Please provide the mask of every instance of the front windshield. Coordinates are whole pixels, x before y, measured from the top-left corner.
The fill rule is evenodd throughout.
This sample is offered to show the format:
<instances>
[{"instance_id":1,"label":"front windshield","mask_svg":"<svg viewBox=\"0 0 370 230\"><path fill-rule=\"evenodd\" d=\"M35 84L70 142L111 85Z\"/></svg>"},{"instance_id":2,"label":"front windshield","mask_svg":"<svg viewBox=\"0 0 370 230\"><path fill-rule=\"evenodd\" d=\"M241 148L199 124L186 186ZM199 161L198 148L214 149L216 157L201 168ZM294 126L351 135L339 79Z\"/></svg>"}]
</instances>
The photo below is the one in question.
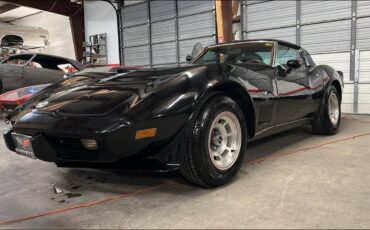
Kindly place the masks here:
<instances>
[{"instance_id":1,"label":"front windshield","mask_svg":"<svg viewBox=\"0 0 370 230\"><path fill-rule=\"evenodd\" d=\"M215 64L219 63L236 64L259 64L272 65L273 42L252 42L250 43L244 43L222 46L214 47L210 48L202 55L193 62L193 64Z\"/></svg>"}]
</instances>

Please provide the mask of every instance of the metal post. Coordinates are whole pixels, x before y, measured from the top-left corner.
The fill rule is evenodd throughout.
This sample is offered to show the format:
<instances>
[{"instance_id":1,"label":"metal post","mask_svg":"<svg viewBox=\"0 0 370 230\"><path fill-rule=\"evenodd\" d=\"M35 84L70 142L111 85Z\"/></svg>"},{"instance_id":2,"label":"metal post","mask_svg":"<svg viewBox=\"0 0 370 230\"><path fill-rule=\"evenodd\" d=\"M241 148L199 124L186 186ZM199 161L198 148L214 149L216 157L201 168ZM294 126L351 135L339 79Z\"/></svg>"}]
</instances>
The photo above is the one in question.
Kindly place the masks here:
<instances>
[{"instance_id":1,"label":"metal post","mask_svg":"<svg viewBox=\"0 0 370 230\"><path fill-rule=\"evenodd\" d=\"M358 113L358 96L359 98L358 91L359 88L358 83L358 74L356 74L356 69L358 69L358 60L359 52L356 52L356 35L357 15L357 1L353 0L352 0L351 13L351 42L350 53L350 80L355 82L354 83L354 92L353 107L353 111L354 113Z\"/></svg>"},{"instance_id":2,"label":"metal post","mask_svg":"<svg viewBox=\"0 0 370 230\"><path fill-rule=\"evenodd\" d=\"M153 66L153 61L152 57L153 59L152 50L152 34L151 23L150 0L147 0L147 9L148 25L148 37L149 45L148 43L149 47L149 62L151 69Z\"/></svg>"},{"instance_id":3,"label":"metal post","mask_svg":"<svg viewBox=\"0 0 370 230\"><path fill-rule=\"evenodd\" d=\"M352 11L351 16L352 14L351 23L351 49L350 47L351 52L350 59L350 80L353 81L355 80L355 67L356 51L355 53L356 47L356 33L357 15L357 1L353 0L352 1L352 8L351 6Z\"/></svg>"},{"instance_id":4,"label":"metal post","mask_svg":"<svg viewBox=\"0 0 370 230\"><path fill-rule=\"evenodd\" d=\"M240 36L240 40L244 40L244 7L245 5L244 0L241 0L240 3L240 34L241 32Z\"/></svg>"},{"instance_id":5,"label":"metal post","mask_svg":"<svg viewBox=\"0 0 370 230\"><path fill-rule=\"evenodd\" d=\"M301 32L300 28L301 14L301 2L300 0L296 0L296 44L299 45L301 44Z\"/></svg>"},{"instance_id":6,"label":"metal post","mask_svg":"<svg viewBox=\"0 0 370 230\"><path fill-rule=\"evenodd\" d=\"M178 0L175 0L175 5L174 3L175 7L175 34L176 50L176 62L178 66L180 66L180 62L179 45L179 31L178 14Z\"/></svg>"}]
</instances>

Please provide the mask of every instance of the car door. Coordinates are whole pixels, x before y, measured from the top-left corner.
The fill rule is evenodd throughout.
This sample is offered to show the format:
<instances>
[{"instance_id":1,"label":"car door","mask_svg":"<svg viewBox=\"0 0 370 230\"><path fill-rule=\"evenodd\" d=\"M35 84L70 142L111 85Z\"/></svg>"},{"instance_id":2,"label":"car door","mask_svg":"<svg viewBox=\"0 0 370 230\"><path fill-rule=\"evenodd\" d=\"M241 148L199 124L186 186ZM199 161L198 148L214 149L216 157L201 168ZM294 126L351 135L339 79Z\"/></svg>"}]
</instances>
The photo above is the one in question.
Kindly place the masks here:
<instances>
[{"instance_id":1,"label":"car door","mask_svg":"<svg viewBox=\"0 0 370 230\"><path fill-rule=\"evenodd\" d=\"M277 124L294 121L308 117L313 113L313 109L312 89L310 84L309 75L310 75L309 68L303 58L299 48L285 44L281 44L279 43L276 50L276 59L275 63L278 95L277 118ZM288 67L287 63L292 60L299 61L301 67L293 67L295 68Z\"/></svg>"},{"instance_id":2,"label":"car door","mask_svg":"<svg viewBox=\"0 0 370 230\"><path fill-rule=\"evenodd\" d=\"M0 74L1 84L1 91L2 93L19 88L21 87L22 83L22 71L23 65L21 64L0 64L1 66Z\"/></svg>"},{"instance_id":3,"label":"car door","mask_svg":"<svg viewBox=\"0 0 370 230\"><path fill-rule=\"evenodd\" d=\"M252 43L246 43L241 47L241 51L237 52L237 56L233 57L233 60L229 60L227 62L236 66L233 73L234 75L238 75L243 81L254 102L256 117L256 132L258 132L275 125L276 124L277 92L275 73L275 69L273 66L273 60L274 42L254 42Z\"/></svg>"},{"instance_id":4,"label":"car door","mask_svg":"<svg viewBox=\"0 0 370 230\"><path fill-rule=\"evenodd\" d=\"M52 83L58 82L59 80L63 79L64 75L65 75L63 71L55 67L53 69L45 67L41 63L35 62L39 59L33 58L28 64L23 67L23 78L22 85L23 87L27 86L43 84Z\"/></svg>"}]
</instances>

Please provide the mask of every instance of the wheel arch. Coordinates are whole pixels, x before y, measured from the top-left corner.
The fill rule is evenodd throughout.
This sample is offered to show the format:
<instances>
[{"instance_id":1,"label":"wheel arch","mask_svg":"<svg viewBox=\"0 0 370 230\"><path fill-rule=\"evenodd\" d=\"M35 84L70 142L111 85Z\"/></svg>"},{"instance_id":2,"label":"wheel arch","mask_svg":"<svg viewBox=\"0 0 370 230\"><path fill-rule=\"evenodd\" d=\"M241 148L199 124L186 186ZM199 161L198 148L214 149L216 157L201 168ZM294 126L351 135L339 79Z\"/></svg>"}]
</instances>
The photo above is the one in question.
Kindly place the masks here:
<instances>
[{"instance_id":1,"label":"wheel arch","mask_svg":"<svg viewBox=\"0 0 370 230\"><path fill-rule=\"evenodd\" d=\"M223 82L214 86L208 90L208 93L220 92L231 98L237 103L244 114L247 125L248 138L249 137L253 137L255 133L255 129L256 119L254 104L252 99L245 88L235 82Z\"/></svg>"},{"instance_id":2,"label":"wheel arch","mask_svg":"<svg viewBox=\"0 0 370 230\"><path fill-rule=\"evenodd\" d=\"M341 85L338 80L333 80L330 85L333 85L336 89L338 92L340 97L340 101L342 101L342 89Z\"/></svg>"}]
</instances>

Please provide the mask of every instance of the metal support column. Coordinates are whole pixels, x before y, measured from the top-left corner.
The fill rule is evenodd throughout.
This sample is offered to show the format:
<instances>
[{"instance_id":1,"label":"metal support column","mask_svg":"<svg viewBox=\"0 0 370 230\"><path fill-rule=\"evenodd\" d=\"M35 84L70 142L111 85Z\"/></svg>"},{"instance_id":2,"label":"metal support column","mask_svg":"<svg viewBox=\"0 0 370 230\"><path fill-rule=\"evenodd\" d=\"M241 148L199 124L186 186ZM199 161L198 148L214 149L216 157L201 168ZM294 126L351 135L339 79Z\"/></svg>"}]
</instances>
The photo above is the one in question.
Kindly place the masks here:
<instances>
[{"instance_id":1,"label":"metal support column","mask_svg":"<svg viewBox=\"0 0 370 230\"><path fill-rule=\"evenodd\" d=\"M175 0L175 30L175 34L176 50L176 62L179 67L180 65L180 56L179 39L179 30L178 13L178 0Z\"/></svg>"},{"instance_id":2,"label":"metal support column","mask_svg":"<svg viewBox=\"0 0 370 230\"><path fill-rule=\"evenodd\" d=\"M241 31L240 38L242 40L244 40L244 11L245 3L244 1L246 0L241 0L240 3L240 33Z\"/></svg>"},{"instance_id":3,"label":"metal support column","mask_svg":"<svg viewBox=\"0 0 370 230\"><path fill-rule=\"evenodd\" d=\"M301 44L301 33L300 29L301 13L301 2L300 0L296 0L296 44L299 45Z\"/></svg>"},{"instance_id":4,"label":"metal support column","mask_svg":"<svg viewBox=\"0 0 370 230\"><path fill-rule=\"evenodd\" d=\"M152 51L152 28L151 23L150 0L147 0L147 9L148 25L148 37L149 45L148 43L149 47L149 62L151 69L153 66L153 60L152 56L153 58Z\"/></svg>"},{"instance_id":5,"label":"metal support column","mask_svg":"<svg viewBox=\"0 0 370 230\"><path fill-rule=\"evenodd\" d=\"M358 82L358 75L357 71L359 67L359 51L356 51L356 35L357 15L357 1L353 0L352 0L351 13L351 38L350 69L350 80L355 82L354 83L353 112L358 114L358 97L359 99L358 90L359 89Z\"/></svg>"}]
</instances>

